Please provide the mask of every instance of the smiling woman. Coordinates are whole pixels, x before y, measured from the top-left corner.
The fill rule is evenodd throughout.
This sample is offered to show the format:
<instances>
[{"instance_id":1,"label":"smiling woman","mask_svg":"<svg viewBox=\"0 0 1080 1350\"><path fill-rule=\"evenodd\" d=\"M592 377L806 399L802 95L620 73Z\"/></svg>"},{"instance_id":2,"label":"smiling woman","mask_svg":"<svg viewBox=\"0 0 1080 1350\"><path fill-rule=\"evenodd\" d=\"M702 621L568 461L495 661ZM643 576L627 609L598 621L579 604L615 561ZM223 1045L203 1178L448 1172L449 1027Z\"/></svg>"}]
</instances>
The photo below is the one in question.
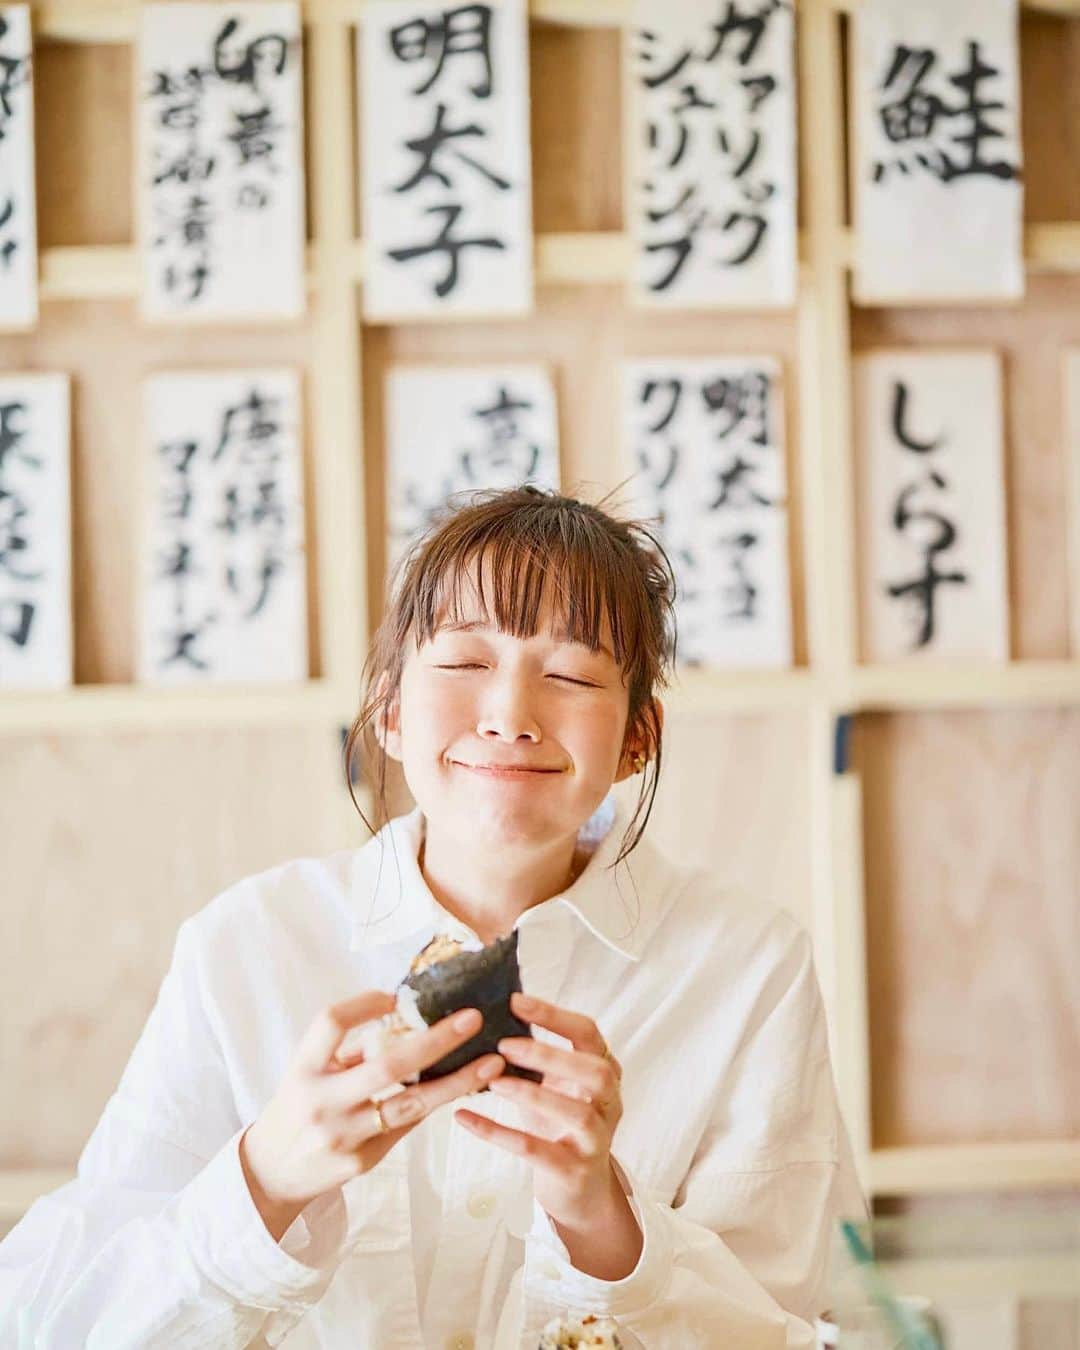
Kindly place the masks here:
<instances>
[{"instance_id":1,"label":"smiling woman","mask_svg":"<svg viewBox=\"0 0 1080 1350\"><path fill-rule=\"evenodd\" d=\"M401 559L391 581L388 609L370 647L364 673L365 698L344 745L347 764L360 741L376 766L377 797L386 815L386 755L400 760L415 798L429 780L411 727L399 726L403 682L425 710L414 733L450 734L440 718L475 716L471 734L458 729L454 745L426 747L429 756L504 784L522 780L504 768L557 770L573 780L575 809L591 796L594 810L612 784L643 760L649 765L618 859L626 857L639 839L649 816L662 761L662 709L657 695L668 684L675 657L674 578L664 550L644 523L619 521L598 506L526 485L514 490L472 494L468 505L451 506ZM442 689L437 680L452 681L453 691Z\"/></svg>"},{"instance_id":2,"label":"smiling woman","mask_svg":"<svg viewBox=\"0 0 1080 1350\"><path fill-rule=\"evenodd\" d=\"M367 696L351 738L371 730L384 794L386 758L399 759L417 805L358 848L290 862L239 882L184 924L154 1012L69 1186L37 1203L0 1249L0 1309L15 1308L27 1344L333 1347L368 1345L393 1350L452 1344L484 1350L531 1350L587 1332L613 1346L733 1345L742 1350L810 1350L814 1318L824 1311L828 1249L837 1218L865 1215L831 1075L825 1019L807 935L785 913L671 859L642 837L659 769L663 721L659 696L674 659L673 580L666 556L646 529L573 498L524 488L482 495L437 521L402 564L366 666ZM611 788L649 764L633 814ZM421 1007L432 984L443 996Z\"/></svg>"}]
</instances>

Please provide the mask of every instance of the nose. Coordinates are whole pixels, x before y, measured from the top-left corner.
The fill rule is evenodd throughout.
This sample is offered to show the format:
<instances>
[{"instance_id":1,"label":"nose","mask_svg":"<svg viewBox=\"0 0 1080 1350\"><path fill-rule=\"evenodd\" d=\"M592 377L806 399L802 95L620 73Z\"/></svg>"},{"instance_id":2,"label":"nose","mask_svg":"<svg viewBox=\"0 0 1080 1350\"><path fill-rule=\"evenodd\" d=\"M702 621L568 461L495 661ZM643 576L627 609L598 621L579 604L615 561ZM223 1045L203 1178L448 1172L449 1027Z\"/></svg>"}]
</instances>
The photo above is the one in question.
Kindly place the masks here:
<instances>
[{"instance_id":1,"label":"nose","mask_svg":"<svg viewBox=\"0 0 1080 1350\"><path fill-rule=\"evenodd\" d=\"M502 740L514 743L524 737L538 744L542 738L540 728L531 714L523 682L511 678L491 681L486 686L483 708L477 727L477 734L485 739Z\"/></svg>"}]
</instances>

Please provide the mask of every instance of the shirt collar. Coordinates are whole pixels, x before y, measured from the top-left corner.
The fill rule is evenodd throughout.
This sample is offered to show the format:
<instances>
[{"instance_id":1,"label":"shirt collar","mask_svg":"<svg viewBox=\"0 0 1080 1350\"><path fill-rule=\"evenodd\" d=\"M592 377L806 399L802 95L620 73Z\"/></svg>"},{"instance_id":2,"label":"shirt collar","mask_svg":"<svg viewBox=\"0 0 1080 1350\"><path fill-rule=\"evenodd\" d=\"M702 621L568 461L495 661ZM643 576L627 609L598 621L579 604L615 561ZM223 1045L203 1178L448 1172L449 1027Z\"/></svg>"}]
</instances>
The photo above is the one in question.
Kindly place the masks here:
<instances>
[{"instance_id":1,"label":"shirt collar","mask_svg":"<svg viewBox=\"0 0 1080 1350\"><path fill-rule=\"evenodd\" d=\"M653 884L660 856L643 838L629 856L612 869L630 817L626 807L610 792L577 836L592 852L584 868L568 889L523 913L515 925L540 921L550 906L565 906L602 942L631 960L637 961L656 923L657 886ZM373 838L356 851L351 867L350 889L352 910L351 951L400 941L423 930L463 935L469 931L437 902L426 884L417 862L424 821L419 805L409 813L390 819Z\"/></svg>"}]
</instances>

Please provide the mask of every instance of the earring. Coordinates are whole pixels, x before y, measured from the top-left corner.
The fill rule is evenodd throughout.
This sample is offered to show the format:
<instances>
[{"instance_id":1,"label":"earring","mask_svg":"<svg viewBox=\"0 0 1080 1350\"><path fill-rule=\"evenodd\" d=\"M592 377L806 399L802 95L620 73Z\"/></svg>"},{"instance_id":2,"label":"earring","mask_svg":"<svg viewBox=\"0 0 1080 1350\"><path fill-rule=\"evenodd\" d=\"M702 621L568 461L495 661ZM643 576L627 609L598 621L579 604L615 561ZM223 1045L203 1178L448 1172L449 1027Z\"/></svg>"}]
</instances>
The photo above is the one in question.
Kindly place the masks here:
<instances>
[{"instance_id":1,"label":"earring","mask_svg":"<svg viewBox=\"0 0 1080 1350\"><path fill-rule=\"evenodd\" d=\"M646 766L647 760L644 754L639 751L634 754L632 758L632 767L635 774L642 772Z\"/></svg>"}]
</instances>

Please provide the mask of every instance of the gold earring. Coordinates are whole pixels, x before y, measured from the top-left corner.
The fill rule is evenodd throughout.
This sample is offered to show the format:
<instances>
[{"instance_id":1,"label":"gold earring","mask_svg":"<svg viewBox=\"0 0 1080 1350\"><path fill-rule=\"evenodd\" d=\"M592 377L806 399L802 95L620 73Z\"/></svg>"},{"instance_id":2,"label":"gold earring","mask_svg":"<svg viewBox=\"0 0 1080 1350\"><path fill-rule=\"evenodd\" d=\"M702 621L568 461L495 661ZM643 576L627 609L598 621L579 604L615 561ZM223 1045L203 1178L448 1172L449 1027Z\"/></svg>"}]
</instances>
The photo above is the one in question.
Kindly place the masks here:
<instances>
[{"instance_id":1,"label":"gold earring","mask_svg":"<svg viewBox=\"0 0 1080 1350\"><path fill-rule=\"evenodd\" d=\"M632 761L633 772L636 774L643 771L647 762L645 755L640 751L633 754Z\"/></svg>"}]
</instances>

